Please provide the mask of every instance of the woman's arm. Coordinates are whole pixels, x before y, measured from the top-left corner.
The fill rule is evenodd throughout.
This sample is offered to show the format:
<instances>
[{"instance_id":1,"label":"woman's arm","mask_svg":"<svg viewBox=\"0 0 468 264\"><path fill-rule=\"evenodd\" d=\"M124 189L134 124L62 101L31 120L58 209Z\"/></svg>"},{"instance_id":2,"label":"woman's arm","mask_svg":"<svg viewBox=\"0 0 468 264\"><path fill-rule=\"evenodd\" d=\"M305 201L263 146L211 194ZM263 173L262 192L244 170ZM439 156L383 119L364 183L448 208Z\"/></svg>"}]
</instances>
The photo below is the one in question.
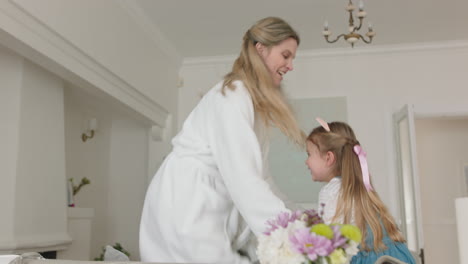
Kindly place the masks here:
<instances>
[{"instance_id":1,"label":"woman's arm","mask_svg":"<svg viewBox=\"0 0 468 264\"><path fill-rule=\"evenodd\" d=\"M209 130L210 146L224 182L235 205L253 232L258 235L266 230L266 221L274 217L281 211L288 211L283 203L272 191L270 186L263 178L263 163L260 145L254 130L254 124L255 116L253 106L248 92L241 84L235 90L225 89L225 96L220 93L213 99L214 109L208 122Z\"/></svg>"}]
</instances>

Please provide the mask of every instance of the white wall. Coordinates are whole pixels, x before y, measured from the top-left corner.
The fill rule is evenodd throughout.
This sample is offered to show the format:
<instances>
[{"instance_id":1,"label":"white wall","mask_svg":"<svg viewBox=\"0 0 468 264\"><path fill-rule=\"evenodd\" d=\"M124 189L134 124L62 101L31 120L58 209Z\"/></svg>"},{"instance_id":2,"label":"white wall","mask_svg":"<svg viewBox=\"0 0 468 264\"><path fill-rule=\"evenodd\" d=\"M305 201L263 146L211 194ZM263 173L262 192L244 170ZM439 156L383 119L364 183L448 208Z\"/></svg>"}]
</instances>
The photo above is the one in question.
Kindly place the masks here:
<instances>
[{"instance_id":1,"label":"white wall","mask_svg":"<svg viewBox=\"0 0 468 264\"><path fill-rule=\"evenodd\" d=\"M87 177L91 183L83 187L74 199L76 207L95 208L95 215L92 221L92 228L91 257L97 257L102 246L106 244L107 228L107 207L108 185L110 146L111 122L111 114L105 109L106 104L101 104L99 100L85 93L78 88L72 85L67 85L65 92L66 163L66 175L67 179L73 178L76 185L83 177ZM84 123L90 118L96 118L98 123L98 127L94 137L83 142L80 135L84 132Z\"/></svg>"},{"instance_id":2,"label":"white wall","mask_svg":"<svg viewBox=\"0 0 468 264\"><path fill-rule=\"evenodd\" d=\"M71 241L67 233L66 218L65 157L63 83L61 79L17 55L0 46L0 73L2 81L0 92L2 116L2 139L1 158L7 164L2 164L0 173L2 181L0 192L2 196L1 202L2 214L0 225L0 251L5 252L38 251L51 250L63 247Z\"/></svg>"},{"instance_id":3,"label":"white wall","mask_svg":"<svg viewBox=\"0 0 468 264\"><path fill-rule=\"evenodd\" d=\"M64 178L65 172L65 144L63 83L61 79L24 59L21 97L20 126L18 146L18 154L16 184L17 189L16 198L16 223L15 228L19 238L29 240L31 235L37 233L41 235L59 238L66 229L66 193L66 183ZM33 217L34 221L29 218Z\"/></svg>"},{"instance_id":4,"label":"white wall","mask_svg":"<svg viewBox=\"0 0 468 264\"><path fill-rule=\"evenodd\" d=\"M468 164L468 119L432 119L416 119L416 135L420 186L422 202L423 229L427 264L440 263L459 263L458 252L457 233L455 209L455 198L465 196L466 183L462 174L462 164Z\"/></svg>"},{"instance_id":5,"label":"white wall","mask_svg":"<svg viewBox=\"0 0 468 264\"><path fill-rule=\"evenodd\" d=\"M106 101L83 92L80 88L69 85L65 91L65 101L67 177L73 178L76 184L84 177L90 178L91 184L84 186L80 192L75 196L75 206L95 208L95 216L92 223L91 257L98 257L101 252L102 247L109 244L113 245L118 241L130 253L133 260L139 260L138 244L139 222L147 185L148 165L148 147L150 126L134 118L121 108L110 105ZM95 136L85 142L80 139L83 131L83 122L90 118L96 118L98 122L98 128Z\"/></svg>"},{"instance_id":6,"label":"white wall","mask_svg":"<svg viewBox=\"0 0 468 264\"><path fill-rule=\"evenodd\" d=\"M433 112L468 112L466 101L468 97L468 76L466 72L468 65L468 42L438 43L407 46L393 46L376 48L371 46L359 49L340 49L329 51L300 51L295 61L295 70L287 74L284 83L286 93L292 98L301 98L347 96L348 119L368 154L369 165L376 188L394 215L398 216L397 204L396 171L394 156L392 114L406 103L413 103L417 114L425 114ZM184 85L179 92L179 126L198 100L193 97L199 92L208 89L230 69L235 56L225 57L200 58L185 60L180 74L184 79Z\"/></svg>"},{"instance_id":7,"label":"white wall","mask_svg":"<svg viewBox=\"0 0 468 264\"><path fill-rule=\"evenodd\" d=\"M0 201L2 213L2 217L0 217L0 244L5 244L10 242L14 237L14 214L15 206L13 198L15 196L17 163L19 133L20 95L21 75L22 59L11 52L0 46L0 80L2 80L0 91L0 128L0 144L2 147L0 153L0 167L2 184L0 186Z\"/></svg>"},{"instance_id":8,"label":"white wall","mask_svg":"<svg viewBox=\"0 0 468 264\"><path fill-rule=\"evenodd\" d=\"M118 117L114 116L112 123L112 128L110 156L110 170L108 186L109 190L108 197L108 241L120 242L131 254L132 260L139 260L139 230L140 218L147 187L148 163L148 144L149 132L148 128L139 123L121 116Z\"/></svg>"},{"instance_id":9,"label":"white wall","mask_svg":"<svg viewBox=\"0 0 468 264\"><path fill-rule=\"evenodd\" d=\"M0 76L2 80L0 103L2 126L1 132L2 146L0 153L2 164L1 200L2 216L0 220L0 250L7 252L29 249L35 251L43 249L54 250L50 247L34 246L41 243L71 242L67 232L66 179L73 178L76 184L84 177L91 179L91 184L85 186L75 197L75 206L94 208L95 212L92 228L91 257L98 257L103 246L119 242L130 252L134 261L139 259L138 244L139 222L148 180L148 169L153 161L149 161L149 147L153 145L168 145L164 142L157 142L150 140L151 123L138 118L125 107L110 98L97 96L71 84L64 85L63 80L7 49L0 46ZM98 128L94 137L85 142L81 141L81 135L84 131L84 122L90 118L97 118ZM162 150L154 149L152 155L161 155Z\"/></svg>"}]
</instances>

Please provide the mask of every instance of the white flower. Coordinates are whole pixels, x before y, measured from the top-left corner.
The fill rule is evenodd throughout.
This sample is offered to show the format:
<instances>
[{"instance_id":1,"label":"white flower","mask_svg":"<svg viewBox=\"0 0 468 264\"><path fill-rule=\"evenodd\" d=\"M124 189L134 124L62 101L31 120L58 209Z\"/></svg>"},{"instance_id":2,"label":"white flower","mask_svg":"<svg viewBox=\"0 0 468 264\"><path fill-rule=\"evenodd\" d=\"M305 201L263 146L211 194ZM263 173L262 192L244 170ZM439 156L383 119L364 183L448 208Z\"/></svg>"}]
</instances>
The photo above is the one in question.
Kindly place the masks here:
<instances>
[{"instance_id":1,"label":"white flower","mask_svg":"<svg viewBox=\"0 0 468 264\"><path fill-rule=\"evenodd\" d=\"M349 241L349 245L345 250L348 257L351 257L357 254L359 251L358 245L360 245L356 242L351 240Z\"/></svg>"},{"instance_id":2,"label":"white flower","mask_svg":"<svg viewBox=\"0 0 468 264\"><path fill-rule=\"evenodd\" d=\"M259 236L259 245L257 249L257 254L259 258L261 264L300 264L306 261L305 256L299 253L292 249L289 239L289 236L297 229L305 227L305 222L298 220L294 221L296 222L291 223L285 228L280 227L272 232L271 232L270 236L264 235Z\"/></svg>"}]
</instances>

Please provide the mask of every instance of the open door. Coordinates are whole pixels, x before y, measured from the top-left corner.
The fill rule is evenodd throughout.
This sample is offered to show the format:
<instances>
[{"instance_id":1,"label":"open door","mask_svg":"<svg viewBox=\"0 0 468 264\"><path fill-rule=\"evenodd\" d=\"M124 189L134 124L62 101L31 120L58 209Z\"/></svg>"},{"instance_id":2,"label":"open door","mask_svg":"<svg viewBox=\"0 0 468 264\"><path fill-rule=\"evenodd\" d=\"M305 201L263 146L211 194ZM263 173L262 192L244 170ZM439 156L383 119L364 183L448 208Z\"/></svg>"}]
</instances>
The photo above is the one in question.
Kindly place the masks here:
<instances>
[{"instance_id":1,"label":"open door","mask_svg":"<svg viewBox=\"0 0 468 264\"><path fill-rule=\"evenodd\" d=\"M417 164L416 147L415 128L413 106L405 105L400 111L394 114L393 118L396 149L398 172L398 188L400 200L399 203L401 221L399 225L408 242L408 246L411 252L419 254L420 259L418 262L424 263L424 245L421 212L420 189Z\"/></svg>"}]
</instances>

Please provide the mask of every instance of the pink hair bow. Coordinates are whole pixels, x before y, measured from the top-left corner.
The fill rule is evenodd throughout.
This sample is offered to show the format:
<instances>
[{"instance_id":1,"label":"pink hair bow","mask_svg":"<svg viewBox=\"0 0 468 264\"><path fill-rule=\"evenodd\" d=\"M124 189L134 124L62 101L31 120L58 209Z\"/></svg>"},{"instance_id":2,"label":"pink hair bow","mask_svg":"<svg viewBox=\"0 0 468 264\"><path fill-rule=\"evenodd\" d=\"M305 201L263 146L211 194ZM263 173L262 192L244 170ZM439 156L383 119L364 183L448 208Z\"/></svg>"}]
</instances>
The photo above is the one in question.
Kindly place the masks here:
<instances>
[{"instance_id":1,"label":"pink hair bow","mask_svg":"<svg viewBox=\"0 0 468 264\"><path fill-rule=\"evenodd\" d=\"M354 151L357 155L359 159L361 167L364 185L368 192L369 191L373 190L372 186L371 186L369 173L367 161L366 155L367 156L366 152L364 151L360 145L355 145L353 149Z\"/></svg>"},{"instance_id":2,"label":"pink hair bow","mask_svg":"<svg viewBox=\"0 0 468 264\"><path fill-rule=\"evenodd\" d=\"M318 117L317 116L316 121L328 132L330 132L330 129L328 123L323 120L322 118Z\"/></svg>"}]
</instances>

